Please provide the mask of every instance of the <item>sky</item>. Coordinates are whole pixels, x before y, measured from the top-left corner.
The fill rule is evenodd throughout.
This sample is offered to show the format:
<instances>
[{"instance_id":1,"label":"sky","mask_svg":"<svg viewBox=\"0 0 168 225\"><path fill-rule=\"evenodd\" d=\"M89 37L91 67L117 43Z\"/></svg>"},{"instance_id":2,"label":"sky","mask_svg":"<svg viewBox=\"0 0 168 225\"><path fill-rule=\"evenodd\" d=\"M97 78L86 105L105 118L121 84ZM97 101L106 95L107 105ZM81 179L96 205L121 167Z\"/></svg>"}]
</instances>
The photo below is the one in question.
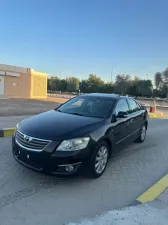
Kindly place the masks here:
<instances>
[{"instance_id":1,"label":"sky","mask_svg":"<svg viewBox=\"0 0 168 225\"><path fill-rule=\"evenodd\" d=\"M149 78L153 79L154 75L158 71L163 71L168 65L168 31L167 27L168 21L168 0L31 0L27 1L19 0L0 0L1 9L0 18L0 63L18 66L33 68L38 71L47 73L54 76L59 76L64 79L67 76L74 76L80 79L86 79L91 72L106 81L111 81L111 73L114 82L116 74L129 74L132 76L138 76L144 79Z\"/></svg>"}]
</instances>

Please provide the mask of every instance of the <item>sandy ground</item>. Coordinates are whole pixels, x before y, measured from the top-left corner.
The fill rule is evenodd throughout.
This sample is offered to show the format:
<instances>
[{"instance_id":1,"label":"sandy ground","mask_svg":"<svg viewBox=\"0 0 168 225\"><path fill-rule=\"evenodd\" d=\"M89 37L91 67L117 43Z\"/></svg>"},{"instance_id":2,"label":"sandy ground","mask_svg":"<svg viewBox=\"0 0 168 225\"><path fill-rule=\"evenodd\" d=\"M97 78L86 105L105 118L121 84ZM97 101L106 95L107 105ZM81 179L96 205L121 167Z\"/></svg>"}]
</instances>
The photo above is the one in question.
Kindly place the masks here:
<instances>
[{"instance_id":1,"label":"sandy ground","mask_svg":"<svg viewBox=\"0 0 168 225\"><path fill-rule=\"evenodd\" d=\"M37 100L19 99L1 99L0 102L0 117L15 116L30 115L34 115L50 110L55 108L60 104L59 99L55 101L55 98L52 102L49 98L48 101Z\"/></svg>"}]
</instances>

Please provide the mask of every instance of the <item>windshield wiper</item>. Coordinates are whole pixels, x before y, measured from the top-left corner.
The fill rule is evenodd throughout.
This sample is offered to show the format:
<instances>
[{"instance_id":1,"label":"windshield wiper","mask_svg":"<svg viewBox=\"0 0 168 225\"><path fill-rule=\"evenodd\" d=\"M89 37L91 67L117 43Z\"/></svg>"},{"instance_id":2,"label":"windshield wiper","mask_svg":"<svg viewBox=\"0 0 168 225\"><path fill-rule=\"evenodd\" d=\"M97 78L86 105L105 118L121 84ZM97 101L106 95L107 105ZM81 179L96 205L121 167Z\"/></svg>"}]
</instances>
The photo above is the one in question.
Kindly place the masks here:
<instances>
[{"instance_id":1,"label":"windshield wiper","mask_svg":"<svg viewBox=\"0 0 168 225\"><path fill-rule=\"evenodd\" d=\"M59 109L56 109L56 111L61 112L63 112Z\"/></svg>"}]
</instances>

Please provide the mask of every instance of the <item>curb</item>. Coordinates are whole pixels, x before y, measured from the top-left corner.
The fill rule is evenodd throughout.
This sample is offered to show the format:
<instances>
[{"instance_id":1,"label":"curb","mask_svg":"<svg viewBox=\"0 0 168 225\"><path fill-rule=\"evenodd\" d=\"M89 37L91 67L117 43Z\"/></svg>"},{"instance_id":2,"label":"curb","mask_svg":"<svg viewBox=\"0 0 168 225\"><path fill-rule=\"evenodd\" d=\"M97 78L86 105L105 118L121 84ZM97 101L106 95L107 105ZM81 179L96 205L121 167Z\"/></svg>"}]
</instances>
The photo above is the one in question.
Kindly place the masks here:
<instances>
[{"instance_id":1,"label":"curb","mask_svg":"<svg viewBox=\"0 0 168 225\"><path fill-rule=\"evenodd\" d=\"M0 139L1 137L5 137L12 136L14 134L15 130L15 128L8 128L4 129L1 129L0 132Z\"/></svg>"},{"instance_id":2,"label":"curb","mask_svg":"<svg viewBox=\"0 0 168 225\"><path fill-rule=\"evenodd\" d=\"M149 118L160 118L164 117L164 113L162 112L152 113L148 112Z\"/></svg>"},{"instance_id":3,"label":"curb","mask_svg":"<svg viewBox=\"0 0 168 225\"><path fill-rule=\"evenodd\" d=\"M157 199L160 195L162 193L166 190L167 187L168 189L168 174L165 175L165 176L158 181L151 187L135 200L131 205L132 206L140 204L144 204L152 201Z\"/></svg>"}]
</instances>

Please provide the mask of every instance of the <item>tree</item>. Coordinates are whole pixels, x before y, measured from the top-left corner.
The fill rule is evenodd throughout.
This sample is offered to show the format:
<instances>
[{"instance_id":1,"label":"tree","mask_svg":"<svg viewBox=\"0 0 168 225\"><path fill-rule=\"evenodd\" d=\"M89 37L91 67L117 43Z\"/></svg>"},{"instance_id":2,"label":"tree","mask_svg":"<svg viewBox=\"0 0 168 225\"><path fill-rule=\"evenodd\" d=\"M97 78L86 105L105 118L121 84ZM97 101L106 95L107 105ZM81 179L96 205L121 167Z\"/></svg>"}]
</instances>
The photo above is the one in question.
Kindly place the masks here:
<instances>
[{"instance_id":1,"label":"tree","mask_svg":"<svg viewBox=\"0 0 168 225\"><path fill-rule=\"evenodd\" d=\"M84 93L88 93L89 91L89 85L88 80L83 80L80 82L80 86L79 87L81 92Z\"/></svg>"},{"instance_id":2,"label":"tree","mask_svg":"<svg viewBox=\"0 0 168 225\"><path fill-rule=\"evenodd\" d=\"M165 93L168 100L168 68L166 68L166 70L162 72L157 72L155 75L155 82L156 88L160 90L164 90Z\"/></svg>"},{"instance_id":3,"label":"tree","mask_svg":"<svg viewBox=\"0 0 168 225\"><path fill-rule=\"evenodd\" d=\"M78 91L79 89L79 79L78 79L74 77L71 77L67 78L67 91Z\"/></svg>"},{"instance_id":4,"label":"tree","mask_svg":"<svg viewBox=\"0 0 168 225\"><path fill-rule=\"evenodd\" d=\"M108 93L114 93L114 84L111 82L107 82L109 83L105 83L103 86L103 91L101 92Z\"/></svg>"},{"instance_id":5,"label":"tree","mask_svg":"<svg viewBox=\"0 0 168 225\"><path fill-rule=\"evenodd\" d=\"M133 82L135 84L137 84L141 79L139 77L135 76Z\"/></svg>"},{"instance_id":6,"label":"tree","mask_svg":"<svg viewBox=\"0 0 168 225\"><path fill-rule=\"evenodd\" d=\"M60 89L63 93L64 92L67 90L67 81L65 79L61 79L63 80L60 80Z\"/></svg>"},{"instance_id":7,"label":"tree","mask_svg":"<svg viewBox=\"0 0 168 225\"><path fill-rule=\"evenodd\" d=\"M116 92L122 94L120 95L124 95L127 94L127 90L131 85L131 77L128 75L124 75L125 74L121 75L118 75L116 76L115 87Z\"/></svg>"},{"instance_id":8,"label":"tree","mask_svg":"<svg viewBox=\"0 0 168 225\"><path fill-rule=\"evenodd\" d=\"M54 78L54 76L48 79L48 90L54 91L59 90L60 80L59 78L55 76Z\"/></svg>"},{"instance_id":9,"label":"tree","mask_svg":"<svg viewBox=\"0 0 168 225\"><path fill-rule=\"evenodd\" d=\"M153 95L151 96L156 97L165 98L166 96L163 90L153 89Z\"/></svg>"},{"instance_id":10,"label":"tree","mask_svg":"<svg viewBox=\"0 0 168 225\"><path fill-rule=\"evenodd\" d=\"M89 92L101 92L101 90L104 84L104 81L99 77L93 74L90 74L88 80L88 88Z\"/></svg>"},{"instance_id":11,"label":"tree","mask_svg":"<svg viewBox=\"0 0 168 225\"><path fill-rule=\"evenodd\" d=\"M167 69L162 73L156 73L155 78L155 82L158 89L157 90L159 91L153 91L153 86L151 80L141 80L138 76L133 79L128 75L122 74L124 75L117 75L116 80L114 84L110 82L104 82L101 78L94 74L90 74L88 78L89 79L84 79L80 81L75 77L68 77L65 79L59 79L59 78L55 76L48 78L48 90L55 91L60 91L64 92L68 91L70 92L75 91L75 92L79 90L79 88L82 93L90 93L94 92L107 93L118 93L124 95L128 94L132 96L144 96L149 97L157 95L161 97L163 97L168 96L168 69Z\"/></svg>"},{"instance_id":12,"label":"tree","mask_svg":"<svg viewBox=\"0 0 168 225\"><path fill-rule=\"evenodd\" d=\"M127 94L131 95L132 96L138 96L138 92L137 94L138 90L137 92L139 81L140 83L140 78L135 76L134 79L133 81L132 79L132 82L130 86L129 86L127 90Z\"/></svg>"},{"instance_id":13,"label":"tree","mask_svg":"<svg viewBox=\"0 0 168 225\"><path fill-rule=\"evenodd\" d=\"M91 74L90 74L88 79L84 80L83 79L80 83L80 88L81 92L85 93L98 92L103 92L104 86L104 82L101 78L96 76L97 75Z\"/></svg>"},{"instance_id":14,"label":"tree","mask_svg":"<svg viewBox=\"0 0 168 225\"><path fill-rule=\"evenodd\" d=\"M137 91L138 95L143 97L144 96L148 97L152 96L153 86L151 80L140 80L137 87Z\"/></svg>"},{"instance_id":15,"label":"tree","mask_svg":"<svg viewBox=\"0 0 168 225\"><path fill-rule=\"evenodd\" d=\"M99 77L93 74L90 74L88 80L88 81L90 85L95 85L99 86L104 84L104 81Z\"/></svg>"},{"instance_id":16,"label":"tree","mask_svg":"<svg viewBox=\"0 0 168 225\"><path fill-rule=\"evenodd\" d=\"M143 96L150 97L152 96L153 86L151 80L141 80L140 78L136 77L135 77L133 81L132 79L132 83L131 85L128 89L128 91L127 91L129 95L134 96Z\"/></svg>"}]
</instances>

